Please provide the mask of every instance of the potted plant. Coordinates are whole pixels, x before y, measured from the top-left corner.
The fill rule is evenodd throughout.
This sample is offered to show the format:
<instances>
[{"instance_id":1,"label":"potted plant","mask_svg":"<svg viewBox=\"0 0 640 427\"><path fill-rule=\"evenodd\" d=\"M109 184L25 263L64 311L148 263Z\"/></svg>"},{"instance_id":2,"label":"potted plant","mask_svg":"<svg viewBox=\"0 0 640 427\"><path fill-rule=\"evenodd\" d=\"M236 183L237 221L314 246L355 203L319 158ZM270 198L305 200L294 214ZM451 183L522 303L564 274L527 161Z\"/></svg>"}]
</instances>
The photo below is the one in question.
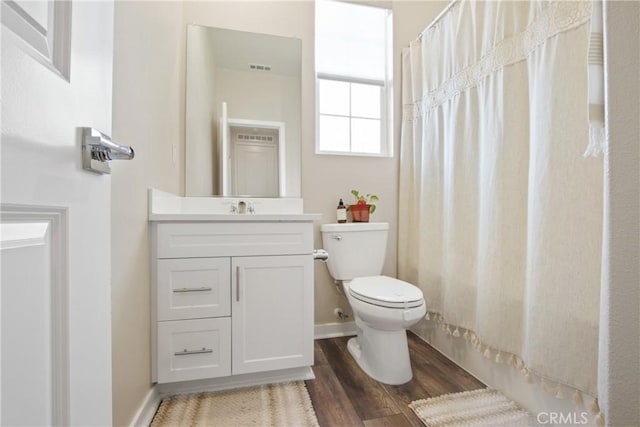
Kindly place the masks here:
<instances>
[{"instance_id":1,"label":"potted plant","mask_svg":"<svg viewBox=\"0 0 640 427\"><path fill-rule=\"evenodd\" d=\"M356 204L353 204L348 207L348 209L351 213L353 222L369 222L369 215L375 213L376 205L372 203L379 200L378 196L370 194L361 194L356 190L352 190L351 192L357 200Z\"/></svg>"}]
</instances>

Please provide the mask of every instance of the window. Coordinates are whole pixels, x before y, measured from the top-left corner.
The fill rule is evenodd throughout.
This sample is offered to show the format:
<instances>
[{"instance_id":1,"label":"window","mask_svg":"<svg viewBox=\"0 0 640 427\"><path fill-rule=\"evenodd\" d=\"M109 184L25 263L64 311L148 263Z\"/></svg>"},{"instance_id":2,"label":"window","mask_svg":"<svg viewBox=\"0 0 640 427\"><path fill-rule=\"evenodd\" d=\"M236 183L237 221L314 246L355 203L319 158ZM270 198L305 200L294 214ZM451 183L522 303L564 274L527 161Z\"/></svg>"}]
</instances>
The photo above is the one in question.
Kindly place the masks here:
<instances>
[{"instance_id":1,"label":"window","mask_svg":"<svg viewBox=\"0 0 640 427\"><path fill-rule=\"evenodd\" d=\"M391 101L392 78L391 43L392 26L391 11L381 8L327 0L318 0L316 4L316 64L317 86L317 127L316 152L323 154L351 154L381 156L391 156L393 152L391 141L392 126Z\"/></svg>"}]
</instances>

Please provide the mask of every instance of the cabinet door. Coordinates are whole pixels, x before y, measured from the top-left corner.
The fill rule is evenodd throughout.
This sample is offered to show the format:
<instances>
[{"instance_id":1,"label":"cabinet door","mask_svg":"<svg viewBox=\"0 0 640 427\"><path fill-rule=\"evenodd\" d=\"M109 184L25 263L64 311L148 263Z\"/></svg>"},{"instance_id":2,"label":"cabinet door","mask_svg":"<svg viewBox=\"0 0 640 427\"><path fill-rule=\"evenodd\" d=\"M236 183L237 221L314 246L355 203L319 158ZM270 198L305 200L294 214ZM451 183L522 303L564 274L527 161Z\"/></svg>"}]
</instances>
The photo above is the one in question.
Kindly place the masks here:
<instances>
[{"instance_id":1,"label":"cabinet door","mask_svg":"<svg viewBox=\"0 0 640 427\"><path fill-rule=\"evenodd\" d=\"M192 259L162 259L157 261L157 293L158 321L198 318L230 316L230 258L194 258Z\"/></svg>"},{"instance_id":2,"label":"cabinet door","mask_svg":"<svg viewBox=\"0 0 640 427\"><path fill-rule=\"evenodd\" d=\"M232 298L232 374L240 374L313 365L313 260L311 255L291 256L239 257L232 259L232 281L233 285Z\"/></svg>"}]
</instances>

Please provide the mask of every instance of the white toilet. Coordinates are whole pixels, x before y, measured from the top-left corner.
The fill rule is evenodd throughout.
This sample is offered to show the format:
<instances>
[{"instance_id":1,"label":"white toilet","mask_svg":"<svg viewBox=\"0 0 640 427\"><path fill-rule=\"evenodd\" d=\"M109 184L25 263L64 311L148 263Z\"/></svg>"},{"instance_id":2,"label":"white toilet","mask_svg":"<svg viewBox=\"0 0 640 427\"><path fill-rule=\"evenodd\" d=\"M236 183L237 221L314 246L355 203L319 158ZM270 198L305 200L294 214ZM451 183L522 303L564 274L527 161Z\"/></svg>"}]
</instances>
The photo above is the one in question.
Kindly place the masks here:
<instances>
[{"instance_id":1,"label":"white toilet","mask_svg":"<svg viewBox=\"0 0 640 427\"><path fill-rule=\"evenodd\" d=\"M379 382L395 385L409 382L412 376L405 329L415 324L427 313L422 291L415 286L403 281L380 275L384 263L389 225L385 223L345 223L343 224L325 224L321 226L324 249L329 253L328 266L329 272L334 279L342 282L344 291L352 308L358 330L358 336L348 341L348 350L363 370L370 376Z\"/></svg>"}]
</instances>

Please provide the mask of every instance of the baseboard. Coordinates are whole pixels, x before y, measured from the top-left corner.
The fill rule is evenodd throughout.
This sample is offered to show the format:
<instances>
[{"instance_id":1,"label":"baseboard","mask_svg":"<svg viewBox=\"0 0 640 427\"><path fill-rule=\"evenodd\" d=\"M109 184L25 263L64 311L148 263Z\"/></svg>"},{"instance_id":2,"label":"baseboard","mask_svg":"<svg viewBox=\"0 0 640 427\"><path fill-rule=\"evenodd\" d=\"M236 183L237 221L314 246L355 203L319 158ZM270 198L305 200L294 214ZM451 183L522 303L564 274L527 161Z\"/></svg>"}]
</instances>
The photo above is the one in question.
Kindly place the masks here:
<instances>
[{"instance_id":1,"label":"baseboard","mask_svg":"<svg viewBox=\"0 0 640 427\"><path fill-rule=\"evenodd\" d=\"M186 381L182 382L168 383L156 385L160 398L172 395L176 395L203 392L210 392L237 388L303 380L310 380L315 378L311 367L302 367L282 370L238 375L211 379Z\"/></svg>"},{"instance_id":2,"label":"baseboard","mask_svg":"<svg viewBox=\"0 0 640 427\"><path fill-rule=\"evenodd\" d=\"M143 426L149 426L161 402L161 398L156 386L153 386L149 391L146 396L140 407L133 418L130 426L134 427Z\"/></svg>"},{"instance_id":3,"label":"baseboard","mask_svg":"<svg viewBox=\"0 0 640 427\"><path fill-rule=\"evenodd\" d=\"M315 339L321 339L338 337L347 336L352 336L357 335L357 328L354 321L348 322L332 323L320 324L316 324L314 333Z\"/></svg>"}]
</instances>

